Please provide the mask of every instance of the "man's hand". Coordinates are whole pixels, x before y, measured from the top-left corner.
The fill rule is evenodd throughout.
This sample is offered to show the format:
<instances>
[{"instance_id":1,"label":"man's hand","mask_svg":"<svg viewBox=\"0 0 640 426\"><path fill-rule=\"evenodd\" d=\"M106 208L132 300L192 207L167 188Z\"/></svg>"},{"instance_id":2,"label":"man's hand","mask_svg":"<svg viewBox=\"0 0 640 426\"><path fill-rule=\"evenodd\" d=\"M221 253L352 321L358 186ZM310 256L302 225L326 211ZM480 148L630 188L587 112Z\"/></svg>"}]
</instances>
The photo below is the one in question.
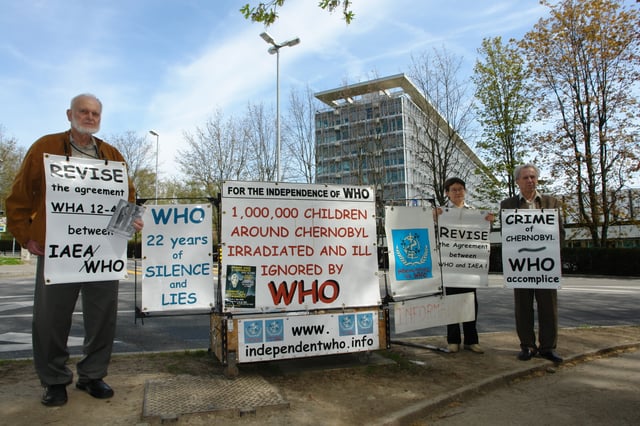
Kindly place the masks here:
<instances>
[{"instance_id":1,"label":"man's hand","mask_svg":"<svg viewBox=\"0 0 640 426\"><path fill-rule=\"evenodd\" d=\"M140 218L136 218L132 223L132 225L134 228L136 232L138 232L142 230L144 226L144 223L142 219Z\"/></svg>"},{"instance_id":2,"label":"man's hand","mask_svg":"<svg viewBox=\"0 0 640 426\"><path fill-rule=\"evenodd\" d=\"M32 240L28 240L26 244L26 248L30 253L34 255L42 256L44 255L44 251L36 241Z\"/></svg>"}]
</instances>

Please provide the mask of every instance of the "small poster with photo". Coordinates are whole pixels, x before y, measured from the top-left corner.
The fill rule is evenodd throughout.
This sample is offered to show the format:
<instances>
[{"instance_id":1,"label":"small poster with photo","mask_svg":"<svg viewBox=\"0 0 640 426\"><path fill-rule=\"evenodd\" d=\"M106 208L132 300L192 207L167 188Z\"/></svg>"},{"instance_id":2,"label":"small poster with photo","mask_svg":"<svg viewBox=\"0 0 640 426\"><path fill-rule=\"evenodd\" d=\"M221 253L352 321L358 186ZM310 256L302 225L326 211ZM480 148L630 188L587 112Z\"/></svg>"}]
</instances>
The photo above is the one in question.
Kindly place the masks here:
<instances>
[{"instance_id":1,"label":"small poster with photo","mask_svg":"<svg viewBox=\"0 0 640 426\"><path fill-rule=\"evenodd\" d=\"M256 266L232 265L227 265L226 283L225 290L225 305L230 307L243 308L255 308L255 302Z\"/></svg>"},{"instance_id":2,"label":"small poster with photo","mask_svg":"<svg viewBox=\"0 0 640 426\"><path fill-rule=\"evenodd\" d=\"M131 203L123 199L119 200L119 201L107 227L107 230L117 235L130 239L135 232L135 228L133 226L133 221L137 218L141 218L145 210L145 206L139 206L133 203Z\"/></svg>"}]
</instances>

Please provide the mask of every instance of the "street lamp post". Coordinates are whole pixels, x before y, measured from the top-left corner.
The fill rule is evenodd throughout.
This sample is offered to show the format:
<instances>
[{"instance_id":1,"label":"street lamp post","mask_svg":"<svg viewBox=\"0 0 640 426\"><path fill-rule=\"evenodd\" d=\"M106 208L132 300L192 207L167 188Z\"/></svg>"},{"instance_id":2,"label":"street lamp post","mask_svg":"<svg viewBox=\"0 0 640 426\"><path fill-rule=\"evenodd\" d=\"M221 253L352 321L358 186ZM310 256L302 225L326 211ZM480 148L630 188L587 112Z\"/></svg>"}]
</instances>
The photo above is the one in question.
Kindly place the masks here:
<instances>
[{"instance_id":1,"label":"street lamp post","mask_svg":"<svg viewBox=\"0 0 640 426\"><path fill-rule=\"evenodd\" d=\"M276 109L276 141L277 145L276 160L276 181L279 182L281 177L281 147L280 124L280 102L279 55L280 48L285 47L291 47L300 43L300 39L297 37L281 43L277 43L268 33L264 32L259 35L265 41L272 46L267 50L271 54L276 54L277 62Z\"/></svg>"},{"instance_id":2,"label":"street lamp post","mask_svg":"<svg viewBox=\"0 0 640 426\"><path fill-rule=\"evenodd\" d=\"M159 203L158 202L158 160L159 138L159 134L153 130L150 130L149 133L154 136L156 137L156 142L155 175L155 204Z\"/></svg>"}]
</instances>

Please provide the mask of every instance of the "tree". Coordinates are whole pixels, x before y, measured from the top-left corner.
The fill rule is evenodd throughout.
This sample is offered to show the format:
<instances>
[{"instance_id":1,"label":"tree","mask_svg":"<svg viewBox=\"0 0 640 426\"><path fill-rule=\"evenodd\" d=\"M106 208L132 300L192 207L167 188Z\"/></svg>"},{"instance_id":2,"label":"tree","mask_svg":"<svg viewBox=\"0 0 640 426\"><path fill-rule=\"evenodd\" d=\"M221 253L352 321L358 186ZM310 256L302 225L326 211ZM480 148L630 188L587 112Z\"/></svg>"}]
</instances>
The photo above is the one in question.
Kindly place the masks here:
<instances>
[{"instance_id":1,"label":"tree","mask_svg":"<svg viewBox=\"0 0 640 426\"><path fill-rule=\"evenodd\" d=\"M472 119L471 105L466 94L466 84L459 79L458 75L460 70L462 59L454 57L443 48L442 50L435 49L431 52L426 52L416 57L412 56L409 74L414 82L430 102L431 107L423 108L425 116L409 124L415 126L423 137L416 149L417 155L422 158L431 174L429 183L439 205L446 203L444 192L444 182L448 177L457 176L465 180L473 171L463 159L461 148L462 138L467 132Z\"/></svg>"},{"instance_id":2,"label":"tree","mask_svg":"<svg viewBox=\"0 0 640 426\"><path fill-rule=\"evenodd\" d=\"M221 191L223 180L242 180L248 177L247 165L248 157L248 148L243 140L241 131L236 124L233 118L226 119L221 111L217 111L213 116L209 118L203 128L196 128L195 134L185 133L184 136L188 146L186 149L178 151L179 156L177 161L182 172L192 184L200 187L204 194L209 197L215 196Z\"/></svg>"},{"instance_id":3,"label":"tree","mask_svg":"<svg viewBox=\"0 0 640 426\"><path fill-rule=\"evenodd\" d=\"M139 136L135 131L126 131L126 132L109 136L107 140L123 154L128 167L129 176L133 181L139 198L151 198L155 196L156 173L152 164L152 159L155 158L155 152L153 148L153 144L146 139L145 136Z\"/></svg>"},{"instance_id":4,"label":"tree","mask_svg":"<svg viewBox=\"0 0 640 426\"><path fill-rule=\"evenodd\" d=\"M239 10L246 19L251 19L252 22L260 22L267 26L273 24L278 18L277 9L283 6L285 0L272 0L265 2L261 2L256 6L251 6L248 2ZM354 19L355 15L351 9L352 0L320 0L318 6L322 9L331 12L342 6L343 18L348 25Z\"/></svg>"},{"instance_id":5,"label":"tree","mask_svg":"<svg viewBox=\"0 0 640 426\"><path fill-rule=\"evenodd\" d=\"M540 131L537 147L539 153L551 169L551 174L568 194L576 194L567 205L567 214L576 222L589 229L593 246L602 247L607 245L609 227L615 219L618 200L625 185L632 178L640 153L638 141L639 120L637 96L640 78L639 33L640 16L637 9L624 9L621 0L564 0L558 3L543 0L542 4L550 8L550 17L539 21L520 43L533 73L538 117L542 120L549 120L550 127Z\"/></svg>"},{"instance_id":6,"label":"tree","mask_svg":"<svg viewBox=\"0 0 640 426\"><path fill-rule=\"evenodd\" d=\"M485 164L501 182L503 187L507 188L508 196L514 196L518 191L513 175L516 166L522 163L529 145L524 138L524 125L528 121L532 107L531 96L527 84L528 74L524 59L516 45L514 40L510 40L509 44L503 46L501 37L484 39L478 52L480 56L475 65L473 79L475 86L475 95L482 107L477 107L477 117L483 129L483 139L477 142L476 146L482 155ZM495 189L491 187L478 188L489 197L494 198L497 194L490 195L490 190Z\"/></svg>"},{"instance_id":7,"label":"tree","mask_svg":"<svg viewBox=\"0 0 640 426\"><path fill-rule=\"evenodd\" d=\"M5 211L4 202L9 194L14 179L20 166L25 153L25 149L17 146L17 142L15 138L11 137L11 138L5 136L3 127L0 124L0 211Z\"/></svg>"},{"instance_id":8,"label":"tree","mask_svg":"<svg viewBox=\"0 0 640 426\"><path fill-rule=\"evenodd\" d=\"M283 120L283 139L287 154L288 160L285 164L290 164L289 173L289 179L297 181L302 181L306 183L313 183L315 179L315 112L319 109L318 104L310 87L307 86L302 93L292 88L289 98L289 111Z\"/></svg>"},{"instance_id":9,"label":"tree","mask_svg":"<svg viewBox=\"0 0 640 426\"><path fill-rule=\"evenodd\" d=\"M249 176L254 180L261 181L275 181L277 164L276 156L275 125L275 113L266 110L264 103L254 104L249 103L247 107L246 115L243 121L243 135L245 140L249 155L247 156ZM286 174L281 162L282 177L283 181Z\"/></svg>"}]
</instances>

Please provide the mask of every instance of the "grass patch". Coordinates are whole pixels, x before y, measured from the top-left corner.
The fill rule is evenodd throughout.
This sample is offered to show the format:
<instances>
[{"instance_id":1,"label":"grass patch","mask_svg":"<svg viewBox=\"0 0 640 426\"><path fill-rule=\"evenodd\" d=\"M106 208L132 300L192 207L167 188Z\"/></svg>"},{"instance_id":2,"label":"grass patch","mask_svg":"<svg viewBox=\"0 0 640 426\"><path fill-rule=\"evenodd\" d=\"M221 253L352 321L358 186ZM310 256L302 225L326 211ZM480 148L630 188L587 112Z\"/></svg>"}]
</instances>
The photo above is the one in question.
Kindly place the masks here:
<instances>
[{"instance_id":1,"label":"grass patch","mask_svg":"<svg viewBox=\"0 0 640 426\"><path fill-rule=\"evenodd\" d=\"M21 259L20 258L10 257L0 257L0 265L20 265L23 263Z\"/></svg>"}]
</instances>

